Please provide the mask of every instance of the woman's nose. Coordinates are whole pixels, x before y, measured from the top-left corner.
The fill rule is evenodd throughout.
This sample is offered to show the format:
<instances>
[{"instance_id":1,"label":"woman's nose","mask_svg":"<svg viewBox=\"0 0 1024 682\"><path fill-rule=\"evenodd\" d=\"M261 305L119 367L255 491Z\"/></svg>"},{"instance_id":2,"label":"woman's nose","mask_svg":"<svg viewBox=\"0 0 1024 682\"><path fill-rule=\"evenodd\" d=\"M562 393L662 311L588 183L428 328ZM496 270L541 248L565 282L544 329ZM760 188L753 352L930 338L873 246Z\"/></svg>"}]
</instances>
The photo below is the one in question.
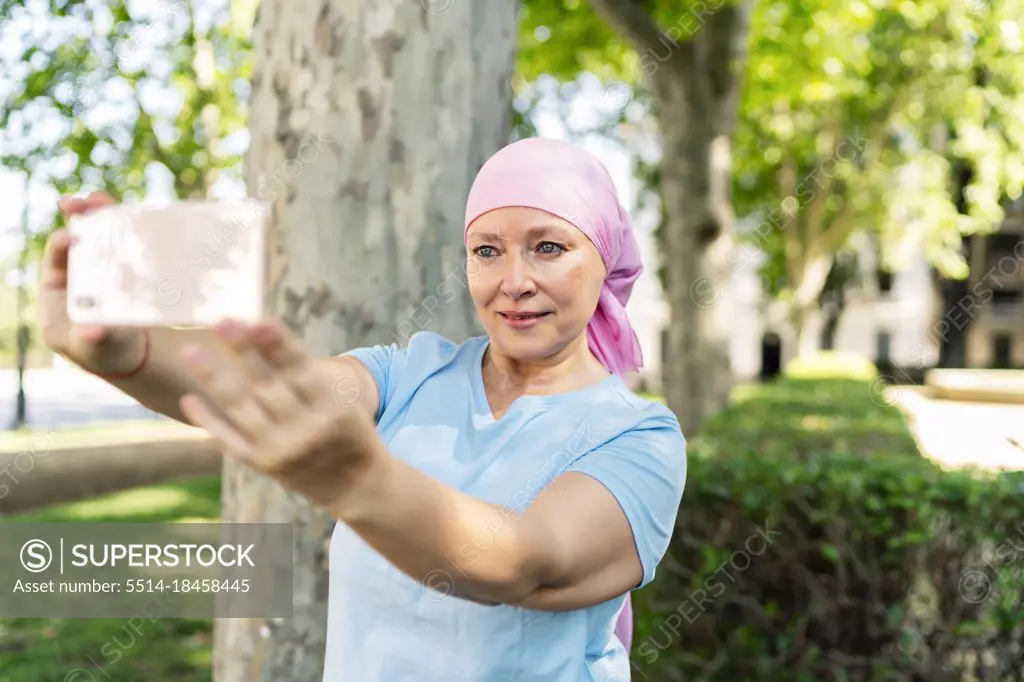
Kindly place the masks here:
<instances>
[{"instance_id":1,"label":"woman's nose","mask_svg":"<svg viewBox=\"0 0 1024 682\"><path fill-rule=\"evenodd\" d=\"M518 256L511 256L507 262L502 275L502 292L514 299L536 292L536 286L532 269L526 259Z\"/></svg>"}]
</instances>

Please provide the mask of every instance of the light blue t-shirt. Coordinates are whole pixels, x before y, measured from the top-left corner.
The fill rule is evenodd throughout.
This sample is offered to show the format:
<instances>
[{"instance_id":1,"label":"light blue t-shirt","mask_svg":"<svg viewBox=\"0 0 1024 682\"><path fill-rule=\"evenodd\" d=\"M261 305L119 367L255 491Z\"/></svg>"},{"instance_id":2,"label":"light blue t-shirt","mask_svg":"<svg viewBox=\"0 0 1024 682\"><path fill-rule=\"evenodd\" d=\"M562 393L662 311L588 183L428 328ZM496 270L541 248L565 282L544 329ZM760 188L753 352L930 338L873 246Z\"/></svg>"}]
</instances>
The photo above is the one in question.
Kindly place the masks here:
<instances>
[{"instance_id":1,"label":"light blue t-shirt","mask_svg":"<svg viewBox=\"0 0 1024 682\"><path fill-rule=\"evenodd\" d=\"M464 493L521 514L542 489L563 471L583 472L598 480L615 495L630 522L643 569L642 586L649 584L667 548L679 508L686 475L686 443L674 414L663 405L639 398L615 374L590 388L554 395L520 396L499 420L494 419L484 393L481 364L488 337L474 337L459 345L431 332L419 332L404 349L394 345L355 349L346 354L361 359L375 377L381 398L377 429L394 456ZM444 594L445 575L437 572L422 583L402 573L341 522L332 536L325 682L629 682L628 654L612 630L626 595L582 610L546 612L503 605L488 607ZM486 534L479 544L470 543L460 551L467 559L487 548Z\"/></svg>"}]
</instances>

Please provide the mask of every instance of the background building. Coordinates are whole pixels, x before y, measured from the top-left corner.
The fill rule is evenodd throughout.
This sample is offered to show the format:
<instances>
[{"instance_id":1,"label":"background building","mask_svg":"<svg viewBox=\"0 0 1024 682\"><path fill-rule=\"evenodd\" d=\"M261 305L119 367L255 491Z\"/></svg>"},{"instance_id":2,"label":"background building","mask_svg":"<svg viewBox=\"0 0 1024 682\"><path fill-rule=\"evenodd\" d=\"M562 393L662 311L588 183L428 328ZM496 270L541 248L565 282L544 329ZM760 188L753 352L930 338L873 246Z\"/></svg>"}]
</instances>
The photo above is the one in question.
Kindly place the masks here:
<instances>
[{"instance_id":1,"label":"background building","mask_svg":"<svg viewBox=\"0 0 1024 682\"><path fill-rule=\"evenodd\" d=\"M881 269L877 243L872 235L856 234L850 245L857 258L860 281L845 292L845 305L833 338L833 350L863 355L882 365L890 365L896 378L919 378L923 371L937 364L943 335L966 325L966 366L973 368L1004 368L1024 366L1024 197L1008 208L1007 217L996 234L974 237L970 259L969 296L953 307L944 303L939 280L928 263L922 244L910 244L906 268L892 274ZM758 379L766 365L784 364L796 357L796 336L782 306L769 301L762 290L756 264L749 261L734 268L727 282L735 303L735 325L731 345L733 367L738 382ZM662 355L660 331L667 314L663 301L651 299L660 295L650 284L640 289L630 307L648 365L642 375L649 386L657 387ZM814 336L822 338L828 316L821 310L811 322Z\"/></svg>"}]
</instances>

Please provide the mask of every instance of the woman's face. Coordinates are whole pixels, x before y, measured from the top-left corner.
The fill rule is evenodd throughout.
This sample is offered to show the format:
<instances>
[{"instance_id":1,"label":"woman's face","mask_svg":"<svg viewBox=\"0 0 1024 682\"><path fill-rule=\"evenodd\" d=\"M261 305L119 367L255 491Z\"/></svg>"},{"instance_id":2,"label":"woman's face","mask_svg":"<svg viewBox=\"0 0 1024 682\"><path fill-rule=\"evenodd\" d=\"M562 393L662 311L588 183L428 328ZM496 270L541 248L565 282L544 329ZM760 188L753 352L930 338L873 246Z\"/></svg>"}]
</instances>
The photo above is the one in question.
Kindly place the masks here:
<instances>
[{"instance_id":1,"label":"woman's face","mask_svg":"<svg viewBox=\"0 0 1024 682\"><path fill-rule=\"evenodd\" d=\"M583 333L595 310L607 271L597 249L584 234L570 223L544 211L523 207L507 207L488 212L472 222L467 237L467 267L469 287L478 315L493 345L505 356L524 362L539 361L558 353Z\"/></svg>"}]
</instances>

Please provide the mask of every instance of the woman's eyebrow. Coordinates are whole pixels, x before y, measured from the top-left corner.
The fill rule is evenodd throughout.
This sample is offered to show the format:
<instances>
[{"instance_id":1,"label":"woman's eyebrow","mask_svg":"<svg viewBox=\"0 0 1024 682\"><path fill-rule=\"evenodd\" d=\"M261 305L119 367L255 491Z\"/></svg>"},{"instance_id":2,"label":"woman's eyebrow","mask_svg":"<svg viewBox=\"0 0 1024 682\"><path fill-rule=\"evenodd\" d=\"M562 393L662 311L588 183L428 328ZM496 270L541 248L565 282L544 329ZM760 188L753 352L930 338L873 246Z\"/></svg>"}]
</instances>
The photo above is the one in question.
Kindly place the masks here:
<instances>
[{"instance_id":1,"label":"woman's eyebrow","mask_svg":"<svg viewBox=\"0 0 1024 682\"><path fill-rule=\"evenodd\" d=\"M543 225L532 228L527 232L528 236L537 237L547 235L558 235L564 237L569 233L569 229L559 224L552 224L548 225Z\"/></svg>"},{"instance_id":2,"label":"woman's eyebrow","mask_svg":"<svg viewBox=\"0 0 1024 682\"><path fill-rule=\"evenodd\" d=\"M498 234L490 232L477 232L475 231L470 233L469 238L470 240L489 241L502 241L502 238Z\"/></svg>"},{"instance_id":3,"label":"woman's eyebrow","mask_svg":"<svg viewBox=\"0 0 1024 682\"><path fill-rule=\"evenodd\" d=\"M557 235L563 238L567 238L567 228L554 224L549 225L542 225L530 228L526 232L526 238L532 239L548 235ZM503 237L498 233L492 232L474 232L470 232L469 239L472 241L479 241L500 242L504 241Z\"/></svg>"}]
</instances>

